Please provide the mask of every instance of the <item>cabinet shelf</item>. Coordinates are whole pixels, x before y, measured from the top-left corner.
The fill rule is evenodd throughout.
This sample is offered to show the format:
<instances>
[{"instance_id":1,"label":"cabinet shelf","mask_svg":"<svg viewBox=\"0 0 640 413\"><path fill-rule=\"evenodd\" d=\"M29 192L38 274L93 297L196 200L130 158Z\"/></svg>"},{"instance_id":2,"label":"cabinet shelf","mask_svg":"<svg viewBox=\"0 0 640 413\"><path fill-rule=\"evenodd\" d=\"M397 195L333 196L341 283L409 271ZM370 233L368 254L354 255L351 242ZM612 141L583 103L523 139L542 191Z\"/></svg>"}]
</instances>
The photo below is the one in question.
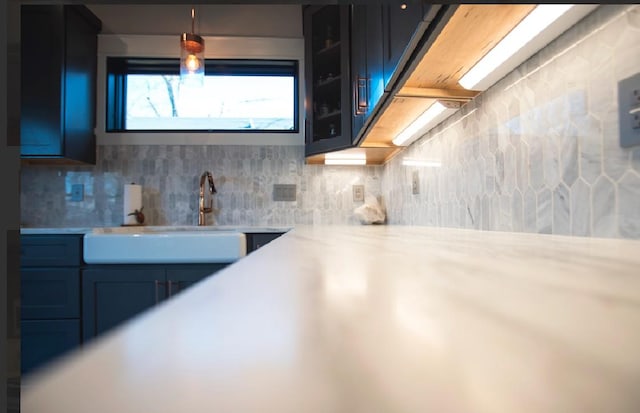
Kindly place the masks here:
<instances>
[{"instance_id":1,"label":"cabinet shelf","mask_svg":"<svg viewBox=\"0 0 640 413\"><path fill-rule=\"evenodd\" d=\"M340 75L336 76L335 76L328 80L325 80L316 84L316 88L320 89L323 88L327 88L331 85L340 85L341 77Z\"/></svg>"},{"instance_id":2,"label":"cabinet shelf","mask_svg":"<svg viewBox=\"0 0 640 413\"><path fill-rule=\"evenodd\" d=\"M338 53L340 49L341 43L340 41L336 41L329 46L321 49L316 52L317 57L318 56L327 55L333 53Z\"/></svg>"},{"instance_id":3,"label":"cabinet shelf","mask_svg":"<svg viewBox=\"0 0 640 413\"><path fill-rule=\"evenodd\" d=\"M325 115L319 116L316 119L316 121L321 121L330 119L340 115L341 113L341 111L340 110L336 110L334 111L329 113Z\"/></svg>"}]
</instances>

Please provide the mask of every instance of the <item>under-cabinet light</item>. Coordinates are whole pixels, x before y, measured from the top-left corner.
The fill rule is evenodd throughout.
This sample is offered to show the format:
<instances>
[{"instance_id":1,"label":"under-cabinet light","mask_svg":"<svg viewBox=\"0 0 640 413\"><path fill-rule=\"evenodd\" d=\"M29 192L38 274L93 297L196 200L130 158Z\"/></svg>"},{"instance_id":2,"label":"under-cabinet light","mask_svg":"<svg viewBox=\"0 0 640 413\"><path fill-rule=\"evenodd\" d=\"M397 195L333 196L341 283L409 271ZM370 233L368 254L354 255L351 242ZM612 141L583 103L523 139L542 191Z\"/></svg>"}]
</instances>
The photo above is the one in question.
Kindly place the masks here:
<instances>
[{"instance_id":1,"label":"under-cabinet light","mask_svg":"<svg viewBox=\"0 0 640 413\"><path fill-rule=\"evenodd\" d=\"M400 146L404 146L408 145L420 136L426 132L428 127L433 126L440 122L460 108L463 103L453 101L449 102L443 101L436 101L432 105L407 127L392 140L393 144Z\"/></svg>"},{"instance_id":2,"label":"under-cabinet light","mask_svg":"<svg viewBox=\"0 0 640 413\"><path fill-rule=\"evenodd\" d=\"M325 165L366 165L366 159L325 159Z\"/></svg>"},{"instance_id":3,"label":"under-cabinet light","mask_svg":"<svg viewBox=\"0 0 640 413\"><path fill-rule=\"evenodd\" d=\"M325 165L366 165L366 153L355 153L329 153L325 155L325 159L324 161Z\"/></svg>"},{"instance_id":4,"label":"under-cabinet light","mask_svg":"<svg viewBox=\"0 0 640 413\"><path fill-rule=\"evenodd\" d=\"M504 63L508 59L515 54L534 38L573 7L576 6L571 4L544 4L538 6L532 11L513 29L459 80L459 84L466 89L472 89Z\"/></svg>"},{"instance_id":5,"label":"under-cabinet light","mask_svg":"<svg viewBox=\"0 0 640 413\"><path fill-rule=\"evenodd\" d=\"M441 161L437 160L421 159L403 158L402 165L407 166L427 167L436 168L440 168L442 165Z\"/></svg>"}]
</instances>

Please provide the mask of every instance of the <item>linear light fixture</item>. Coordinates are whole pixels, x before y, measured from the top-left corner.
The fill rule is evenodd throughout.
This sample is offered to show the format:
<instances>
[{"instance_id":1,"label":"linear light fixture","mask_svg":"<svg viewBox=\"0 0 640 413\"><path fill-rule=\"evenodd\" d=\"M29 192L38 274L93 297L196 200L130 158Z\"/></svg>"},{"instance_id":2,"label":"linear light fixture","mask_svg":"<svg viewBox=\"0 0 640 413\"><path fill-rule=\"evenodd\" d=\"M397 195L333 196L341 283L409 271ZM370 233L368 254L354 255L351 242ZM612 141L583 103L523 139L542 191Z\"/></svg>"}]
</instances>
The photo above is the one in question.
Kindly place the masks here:
<instances>
[{"instance_id":1,"label":"linear light fixture","mask_svg":"<svg viewBox=\"0 0 640 413\"><path fill-rule=\"evenodd\" d=\"M444 101L440 100L435 102L392 140L393 144L400 146L407 146L416 139L427 131L429 127L434 126L449 116L461 107L462 103L458 101Z\"/></svg>"},{"instance_id":2,"label":"linear light fixture","mask_svg":"<svg viewBox=\"0 0 640 413\"><path fill-rule=\"evenodd\" d=\"M542 4L533 9L528 15L497 44L459 80L459 84L466 89L472 89L509 59L548 27L575 6L571 4Z\"/></svg>"},{"instance_id":3,"label":"linear light fixture","mask_svg":"<svg viewBox=\"0 0 640 413\"><path fill-rule=\"evenodd\" d=\"M434 168L440 168L442 165L442 161L435 159L423 159L407 158L403 158L402 165L407 166L427 167Z\"/></svg>"},{"instance_id":4,"label":"linear light fixture","mask_svg":"<svg viewBox=\"0 0 640 413\"><path fill-rule=\"evenodd\" d=\"M325 154L325 159L324 161L325 165L366 165L366 153L360 152L352 152L350 153L346 152L344 153L329 153Z\"/></svg>"}]
</instances>

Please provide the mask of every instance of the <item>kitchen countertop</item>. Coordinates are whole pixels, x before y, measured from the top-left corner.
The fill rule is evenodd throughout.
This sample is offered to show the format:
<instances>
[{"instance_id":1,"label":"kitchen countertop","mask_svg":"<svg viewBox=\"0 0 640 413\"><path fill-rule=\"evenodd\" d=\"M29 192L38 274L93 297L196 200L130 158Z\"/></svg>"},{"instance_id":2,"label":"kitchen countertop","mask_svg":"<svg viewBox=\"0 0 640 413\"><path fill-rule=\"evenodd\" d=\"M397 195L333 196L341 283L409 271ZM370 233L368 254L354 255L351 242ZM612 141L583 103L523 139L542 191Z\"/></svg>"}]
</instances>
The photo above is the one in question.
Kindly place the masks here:
<instances>
[{"instance_id":1,"label":"kitchen countertop","mask_svg":"<svg viewBox=\"0 0 640 413\"><path fill-rule=\"evenodd\" d=\"M153 226L143 225L141 226L128 226L106 227L23 227L19 230L21 235L38 234L52 234L56 235L69 234L86 234L95 231L106 232L141 231L184 230L202 231L219 230L233 230L246 233L259 233L286 232L292 228L288 227L279 227L247 226L231 226L227 225L211 226Z\"/></svg>"},{"instance_id":2,"label":"kitchen countertop","mask_svg":"<svg viewBox=\"0 0 640 413\"><path fill-rule=\"evenodd\" d=\"M23 379L21 411L26 413L119 412L435 412L439 413L536 412L640 412L640 241L384 225L380 226L300 226L179 295L146 312L37 374Z\"/></svg>"}]
</instances>

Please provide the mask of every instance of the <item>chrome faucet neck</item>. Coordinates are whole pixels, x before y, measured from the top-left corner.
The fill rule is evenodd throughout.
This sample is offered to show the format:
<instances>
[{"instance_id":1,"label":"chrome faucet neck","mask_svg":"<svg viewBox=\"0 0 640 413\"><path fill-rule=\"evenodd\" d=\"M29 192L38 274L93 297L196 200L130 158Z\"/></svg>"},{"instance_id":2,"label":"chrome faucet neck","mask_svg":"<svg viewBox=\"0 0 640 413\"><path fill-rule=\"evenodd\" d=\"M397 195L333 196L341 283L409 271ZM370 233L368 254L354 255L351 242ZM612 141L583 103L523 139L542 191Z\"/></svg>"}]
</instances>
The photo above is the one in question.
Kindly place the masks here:
<instances>
[{"instance_id":1,"label":"chrome faucet neck","mask_svg":"<svg viewBox=\"0 0 640 413\"><path fill-rule=\"evenodd\" d=\"M213 211L213 194L217 193L211 172L206 171L200 176L199 193L199 202L198 225L202 226L206 225L206 213L209 213ZM208 192L210 193L209 206L205 206L205 183L208 182Z\"/></svg>"}]
</instances>

